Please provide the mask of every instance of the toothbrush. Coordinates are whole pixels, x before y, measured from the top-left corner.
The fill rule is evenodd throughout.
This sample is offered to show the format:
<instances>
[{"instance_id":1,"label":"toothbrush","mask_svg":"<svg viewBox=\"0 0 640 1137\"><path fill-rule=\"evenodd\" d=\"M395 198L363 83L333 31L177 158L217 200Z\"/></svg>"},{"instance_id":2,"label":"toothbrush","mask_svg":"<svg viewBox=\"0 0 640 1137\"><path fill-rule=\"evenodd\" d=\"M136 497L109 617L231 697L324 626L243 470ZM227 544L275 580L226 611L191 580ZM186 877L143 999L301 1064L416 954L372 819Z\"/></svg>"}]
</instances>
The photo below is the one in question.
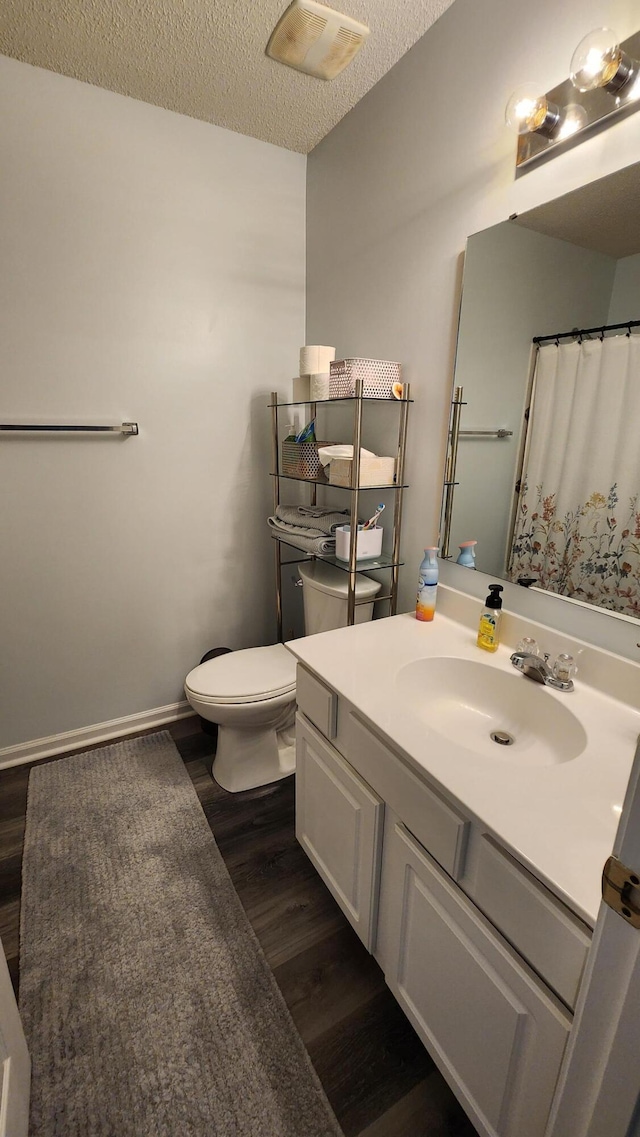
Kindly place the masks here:
<instances>
[{"instance_id":1,"label":"toothbrush","mask_svg":"<svg viewBox=\"0 0 640 1137\"><path fill-rule=\"evenodd\" d=\"M385 504L381 503L378 506L376 511L372 517L364 524L363 529L365 531L374 528L381 514L385 508Z\"/></svg>"}]
</instances>

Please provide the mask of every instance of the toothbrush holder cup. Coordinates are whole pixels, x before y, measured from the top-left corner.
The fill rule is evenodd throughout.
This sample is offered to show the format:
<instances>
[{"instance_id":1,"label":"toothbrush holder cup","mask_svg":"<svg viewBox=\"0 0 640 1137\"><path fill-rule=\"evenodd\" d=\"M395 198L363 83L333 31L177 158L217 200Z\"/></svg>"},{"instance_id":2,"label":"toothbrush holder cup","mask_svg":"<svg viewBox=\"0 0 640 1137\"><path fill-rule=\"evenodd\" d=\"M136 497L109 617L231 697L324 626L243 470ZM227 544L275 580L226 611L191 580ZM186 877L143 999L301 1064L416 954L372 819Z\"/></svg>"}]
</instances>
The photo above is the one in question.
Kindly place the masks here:
<instances>
[{"instance_id":1,"label":"toothbrush holder cup","mask_svg":"<svg viewBox=\"0 0 640 1137\"><path fill-rule=\"evenodd\" d=\"M382 552L383 528L378 526L365 531L362 526L358 526L356 545L356 557L357 561L377 558ZM335 530L336 542L336 556L338 560L349 561L350 556L351 530L350 525L341 525Z\"/></svg>"}]
</instances>

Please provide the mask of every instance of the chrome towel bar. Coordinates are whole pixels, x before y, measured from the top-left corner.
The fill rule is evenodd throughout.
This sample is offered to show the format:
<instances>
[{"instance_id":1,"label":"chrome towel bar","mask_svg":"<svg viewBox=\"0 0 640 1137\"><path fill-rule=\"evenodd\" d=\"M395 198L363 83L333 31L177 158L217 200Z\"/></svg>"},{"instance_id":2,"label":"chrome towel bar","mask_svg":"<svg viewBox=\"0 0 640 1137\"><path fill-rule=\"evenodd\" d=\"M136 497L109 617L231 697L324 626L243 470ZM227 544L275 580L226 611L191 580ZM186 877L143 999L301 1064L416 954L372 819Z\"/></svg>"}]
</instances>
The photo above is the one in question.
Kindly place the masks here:
<instances>
[{"instance_id":1,"label":"chrome towel bar","mask_svg":"<svg viewBox=\"0 0 640 1137\"><path fill-rule=\"evenodd\" d=\"M459 437L468 436L483 436L501 439L513 436L513 431L503 428L499 428L495 430L477 429L479 430L468 429L459 431Z\"/></svg>"},{"instance_id":2,"label":"chrome towel bar","mask_svg":"<svg viewBox=\"0 0 640 1137\"><path fill-rule=\"evenodd\" d=\"M61 425L7 424L0 424L0 432L18 432L22 433L31 432L51 432L92 433L96 432L103 433L113 433L128 436L135 436L139 434L138 424L134 422L124 422L117 426L95 425Z\"/></svg>"}]
</instances>

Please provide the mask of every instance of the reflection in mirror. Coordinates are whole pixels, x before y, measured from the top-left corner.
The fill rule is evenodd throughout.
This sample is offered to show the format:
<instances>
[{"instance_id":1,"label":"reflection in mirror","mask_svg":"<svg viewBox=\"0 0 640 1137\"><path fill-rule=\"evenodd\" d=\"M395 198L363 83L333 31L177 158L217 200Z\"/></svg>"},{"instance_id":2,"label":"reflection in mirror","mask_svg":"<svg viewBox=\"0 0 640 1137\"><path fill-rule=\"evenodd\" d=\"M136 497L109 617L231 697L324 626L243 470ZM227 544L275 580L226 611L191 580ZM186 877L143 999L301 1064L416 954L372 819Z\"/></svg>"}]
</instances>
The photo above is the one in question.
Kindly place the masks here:
<instances>
[{"instance_id":1,"label":"reflection in mirror","mask_svg":"<svg viewBox=\"0 0 640 1137\"><path fill-rule=\"evenodd\" d=\"M468 239L454 384L464 390L448 551L456 559L464 542L476 540L476 568L493 576L522 582L640 618L640 215L640 166L633 166Z\"/></svg>"}]
</instances>

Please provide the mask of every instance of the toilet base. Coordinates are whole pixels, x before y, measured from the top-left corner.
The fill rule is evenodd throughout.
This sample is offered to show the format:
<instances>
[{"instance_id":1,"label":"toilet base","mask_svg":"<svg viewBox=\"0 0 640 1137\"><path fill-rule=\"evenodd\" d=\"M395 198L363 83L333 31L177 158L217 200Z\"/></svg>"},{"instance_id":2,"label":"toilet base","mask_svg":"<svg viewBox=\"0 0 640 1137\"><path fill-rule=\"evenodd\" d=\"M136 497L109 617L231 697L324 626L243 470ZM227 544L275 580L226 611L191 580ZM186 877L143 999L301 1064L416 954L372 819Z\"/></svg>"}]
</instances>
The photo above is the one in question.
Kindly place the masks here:
<instances>
[{"instance_id":1,"label":"toilet base","mask_svg":"<svg viewBox=\"0 0 640 1137\"><path fill-rule=\"evenodd\" d=\"M219 725L217 750L212 768L212 776L222 788L233 793L249 790L275 782L292 774L296 766L294 706L286 715L284 724L277 729L273 726L262 730L245 730L223 725Z\"/></svg>"}]
</instances>

